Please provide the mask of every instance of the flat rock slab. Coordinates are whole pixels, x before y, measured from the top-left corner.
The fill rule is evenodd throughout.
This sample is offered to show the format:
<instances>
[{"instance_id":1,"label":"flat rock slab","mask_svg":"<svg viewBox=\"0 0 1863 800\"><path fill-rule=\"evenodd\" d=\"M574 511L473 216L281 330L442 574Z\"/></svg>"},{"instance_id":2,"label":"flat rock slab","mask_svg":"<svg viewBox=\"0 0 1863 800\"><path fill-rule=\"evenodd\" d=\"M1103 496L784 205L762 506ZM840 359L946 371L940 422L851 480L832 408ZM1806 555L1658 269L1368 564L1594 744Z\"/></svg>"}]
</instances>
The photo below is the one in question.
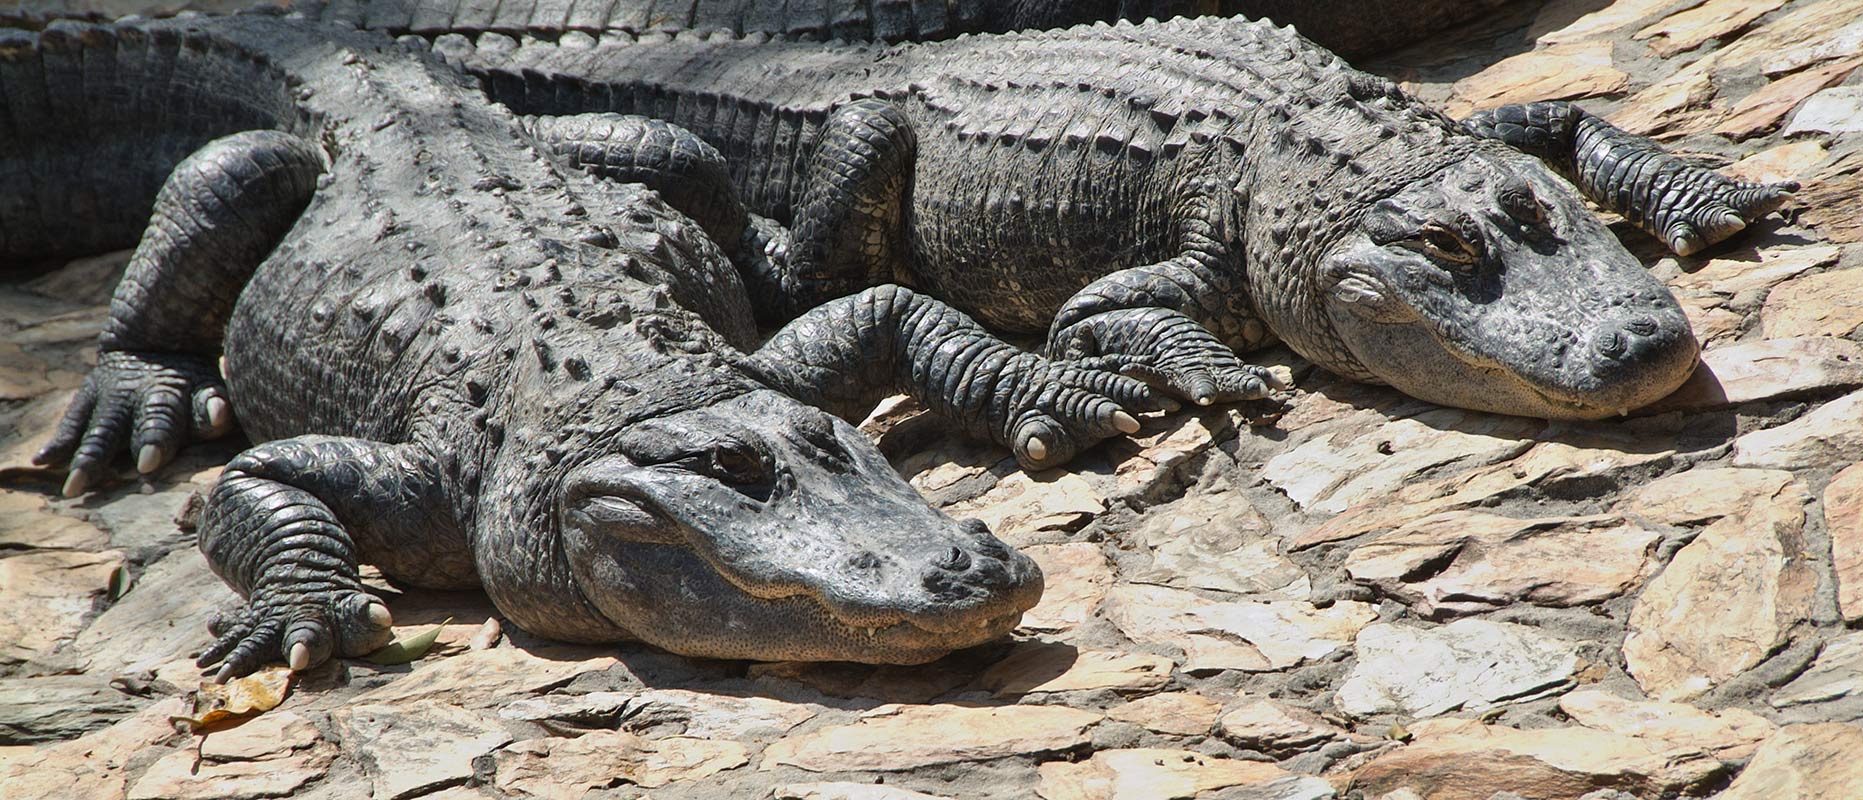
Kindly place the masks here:
<instances>
[{"instance_id":1,"label":"flat rock slab","mask_svg":"<svg viewBox=\"0 0 1863 800\"><path fill-rule=\"evenodd\" d=\"M1258 700L1241 706L1222 715L1218 723L1221 736L1239 747L1266 753L1283 754L1311 749L1332 740L1348 736L1348 732L1326 721L1313 712L1271 700Z\"/></svg>"},{"instance_id":2,"label":"flat rock slab","mask_svg":"<svg viewBox=\"0 0 1863 800\"><path fill-rule=\"evenodd\" d=\"M1237 491L1212 492L1193 490L1178 501L1149 511L1136 532L1151 552L1151 565L1134 576L1136 581L1185 588L1207 589L1274 599L1306 600L1312 584L1306 572L1282 554L1280 537L1272 535L1268 521Z\"/></svg>"},{"instance_id":3,"label":"flat rock slab","mask_svg":"<svg viewBox=\"0 0 1863 800\"><path fill-rule=\"evenodd\" d=\"M1431 716L1459 708L1476 712L1500 703L1544 695L1568 686L1579 663L1572 646L1528 626L1475 619L1462 619L1440 627L1421 628L1385 623L1367 626L1356 638L1357 662L1335 695L1334 703L1342 712L1356 716L1391 713L1420 717Z\"/></svg>"},{"instance_id":4,"label":"flat rock slab","mask_svg":"<svg viewBox=\"0 0 1863 800\"><path fill-rule=\"evenodd\" d=\"M1776 691L1770 699L1770 705L1783 710L1799 709L1824 718L1852 721L1863 718L1863 632L1851 632L1827 642L1810 668ZM1792 716L1806 716L1800 712Z\"/></svg>"},{"instance_id":5,"label":"flat rock slab","mask_svg":"<svg viewBox=\"0 0 1863 800\"><path fill-rule=\"evenodd\" d=\"M1863 269L1841 269L1833 271L1803 276L1775 287L1769 295L1761 312L1761 331L1764 338L1774 339L1809 336L1846 337L1863 325Z\"/></svg>"},{"instance_id":6,"label":"flat rock slab","mask_svg":"<svg viewBox=\"0 0 1863 800\"><path fill-rule=\"evenodd\" d=\"M584 797L589 792L622 782L653 789L681 780L700 780L749 763L749 752L743 743L679 736L650 740L622 731L595 731L571 738L527 739L499 749L493 757L497 772L493 783L499 790L515 796L568 800Z\"/></svg>"},{"instance_id":7,"label":"flat rock slab","mask_svg":"<svg viewBox=\"0 0 1863 800\"><path fill-rule=\"evenodd\" d=\"M1664 748L1661 743L1587 728L1571 727L1528 731L1461 720L1442 720L1440 725L1413 725L1416 742L1380 755L1351 774L1350 788L1370 797L1421 797L1433 800L1486 800L1508 796L1568 800L1580 800L1599 790L1619 790L1635 797L1672 797L1687 788L1702 786L1724 770L1722 763L1700 751Z\"/></svg>"},{"instance_id":8,"label":"flat rock slab","mask_svg":"<svg viewBox=\"0 0 1863 800\"><path fill-rule=\"evenodd\" d=\"M207 625L218 611L239 608L245 602L213 572L197 548L187 547L168 554L142 572L128 592L101 614L74 640L71 650L89 662L89 670L109 673L148 670L205 647L211 640Z\"/></svg>"},{"instance_id":9,"label":"flat rock slab","mask_svg":"<svg viewBox=\"0 0 1863 800\"><path fill-rule=\"evenodd\" d=\"M1752 712L1736 708L1714 712L1704 711L1687 704L1629 700L1596 689L1570 692L1560 698L1559 709L1575 722L1589 728L1652 741L1666 748L1697 749L1711 753L1723 760L1738 760L1750 756L1758 745L1777 730L1777 725Z\"/></svg>"},{"instance_id":10,"label":"flat rock slab","mask_svg":"<svg viewBox=\"0 0 1863 800\"><path fill-rule=\"evenodd\" d=\"M882 784L843 782L818 782L814 783L799 783L776 787L771 800L950 800L945 797Z\"/></svg>"},{"instance_id":11,"label":"flat rock slab","mask_svg":"<svg viewBox=\"0 0 1863 800\"><path fill-rule=\"evenodd\" d=\"M473 761L512 741L512 736L493 718L452 705L430 701L392 705L360 704L345 706L331 714L344 751L356 755L370 778L375 800L399 800L467 781L474 773Z\"/></svg>"},{"instance_id":12,"label":"flat rock slab","mask_svg":"<svg viewBox=\"0 0 1863 800\"><path fill-rule=\"evenodd\" d=\"M108 675L78 674L31 677L0 678L0 745L27 744L73 738L88 731L104 728L134 712L150 702L124 693L108 685Z\"/></svg>"},{"instance_id":13,"label":"flat rock slab","mask_svg":"<svg viewBox=\"0 0 1863 800\"><path fill-rule=\"evenodd\" d=\"M284 711L262 715L228 730L213 733L201 740L198 752L185 748L169 753L150 766L128 789L128 797L137 800L197 799L202 800L246 800L250 798L288 797L325 775L336 755L335 747L322 740L318 729L298 713Z\"/></svg>"},{"instance_id":14,"label":"flat rock slab","mask_svg":"<svg viewBox=\"0 0 1863 800\"><path fill-rule=\"evenodd\" d=\"M1059 633L1074 629L1090 619L1115 578L1112 566L1098 545L1090 543L1068 543L1052 545L1038 545L1022 548L1022 552L1036 562L1042 571L1044 586L1040 603L1023 614L1020 626L1029 630Z\"/></svg>"},{"instance_id":15,"label":"flat rock slab","mask_svg":"<svg viewBox=\"0 0 1863 800\"><path fill-rule=\"evenodd\" d=\"M0 608L8 609L0 618L0 669L48 655L77 635L109 588L112 574L126 562L122 553L117 551L38 550L0 558Z\"/></svg>"},{"instance_id":16,"label":"flat rock slab","mask_svg":"<svg viewBox=\"0 0 1863 800\"><path fill-rule=\"evenodd\" d=\"M675 734L710 739L761 740L776 738L825 711L824 706L759 696L743 696L667 688L635 692L605 691L574 695L553 694L516 700L498 709L501 718L531 722L553 722L584 726L621 725L631 732L653 735Z\"/></svg>"},{"instance_id":17,"label":"flat rock slab","mask_svg":"<svg viewBox=\"0 0 1863 800\"><path fill-rule=\"evenodd\" d=\"M1473 468L1518 456L1535 443L1527 438L1545 426L1542 421L1477 413L1456 409L1433 409L1417 416L1365 426L1350 424L1316 435L1266 462L1261 474L1302 508L1319 513L1336 513L1356 504L1391 494L1428 472L1456 466Z\"/></svg>"},{"instance_id":18,"label":"flat rock slab","mask_svg":"<svg viewBox=\"0 0 1863 800\"><path fill-rule=\"evenodd\" d=\"M1019 643L1006 658L986 670L979 678L978 683L998 696L1090 690L1110 690L1126 694L1139 694L1156 691L1168 684L1175 669L1175 662L1166 657L1148 653L1131 653L1097 650L1080 650L1066 644L1033 641Z\"/></svg>"},{"instance_id":19,"label":"flat rock slab","mask_svg":"<svg viewBox=\"0 0 1863 800\"><path fill-rule=\"evenodd\" d=\"M1566 518L1517 519L1476 511L1452 511L1415 521L1354 549L1343 565L1352 578L1408 603L1421 616L1432 619L1483 612L1518 602L1555 607L1598 603L1626 592L1645 576L1659 534L1612 515Z\"/></svg>"},{"instance_id":20,"label":"flat rock slab","mask_svg":"<svg viewBox=\"0 0 1863 800\"><path fill-rule=\"evenodd\" d=\"M365 692L354 699L355 704L394 704L422 700L430 700L471 707L508 699L516 695L537 693L567 682L580 674L607 670L621 663L611 655L579 659L557 659L540 657L518 647L500 647L436 659L424 659L413 662L413 670L387 684Z\"/></svg>"},{"instance_id":21,"label":"flat rock slab","mask_svg":"<svg viewBox=\"0 0 1863 800\"><path fill-rule=\"evenodd\" d=\"M1629 85L1629 75L1613 65L1610 42L1567 42L1509 57L1454 85L1450 101L1444 105L1444 112L1458 119L1475 110L1515 103L1543 100L1574 99L1624 91Z\"/></svg>"},{"instance_id":22,"label":"flat rock slab","mask_svg":"<svg viewBox=\"0 0 1863 800\"><path fill-rule=\"evenodd\" d=\"M1223 602L1208 600L1188 591L1153 586L1125 585L1108 593L1105 615L1134 643L1181 648L1185 654L1183 669L1194 672L1229 669L1259 671L1284 668L1320 658L1348 645L1361 628L1377 617L1369 604L1344 600L1322 609L1301 601Z\"/></svg>"},{"instance_id":23,"label":"flat rock slab","mask_svg":"<svg viewBox=\"0 0 1863 800\"><path fill-rule=\"evenodd\" d=\"M1672 394L1643 410L1647 413L1714 410L1752 402L1796 397L1863 385L1863 346L1850 340L1824 336L1810 336L1798 338L1772 339L1738 343L1706 351L1689 379Z\"/></svg>"},{"instance_id":24,"label":"flat rock slab","mask_svg":"<svg viewBox=\"0 0 1863 800\"><path fill-rule=\"evenodd\" d=\"M1761 746L1743 771L1716 800L1825 800L1831 798L1854 797L1863 783L1863 760L1857 757L1863 750L1863 728L1843 723L1786 726Z\"/></svg>"},{"instance_id":25,"label":"flat rock slab","mask_svg":"<svg viewBox=\"0 0 1863 800\"><path fill-rule=\"evenodd\" d=\"M1795 481L1793 473L1782 470L1710 468L1698 468L1663 477L1638 487L1619 503L1618 510L1625 514L1650 523L1678 526L1696 526L1745 512L1759 502L1772 500Z\"/></svg>"},{"instance_id":26,"label":"flat rock slab","mask_svg":"<svg viewBox=\"0 0 1863 800\"><path fill-rule=\"evenodd\" d=\"M1733 462L1735 466L1786 469L1810 469L1848 463L1863 449L1863 392L1854 392L1814 408L1804 416L1785 424L1744 434L1735 440Z\"/></svg>"},{"instance_id":27,"label":"flat rock slab","mask_svg":"<svg viewBox=\"0 0 1863 800\"><path fill-rule=\"evenodd\" d=\"M1720 518L1679 551L1666 569L1647 584L1629 615L1629 632L1623 645L1626 669L1653 698L1683 701L1701 694L1754 665L1782 644L1792 627L1809 618L1816 577L1805 564L1803 535L1804 507L1811 497L1801 484L1793 482L1740 514Z\"/></svg>"},{"instance_id":28,"label":"flat rock slab","mask_svg":"<svg viewBox=\"0 0 1863 800\"><path fill-rule=\"evenodd\" d=\"M912 706L885 705L866 713L854 723L793 735L767 747L760 767L792 766L815 772L908 770L933 765L1048 753L1076 748L1090 741L1090 729L1104 718L1100 713L1054 706L973 706L939 705Z\"/></svg>"},{"instance_id":29,"label":"flat rock slab","mask_svg":"<svg viewBox=\"0 0 1863 800\"><path fill-rule=\"evenodd\" d=\"M1171 692L1141 698L1107 710L1107 718L1132 723L1156 732L1181 736L1200 736L1209 733L1222 713L1222 704L1212 699L1193 693Z\"/></svg>"},{"instance_id":30,"label":"flat rock slab","mask_svg":"<svg viewBox=\"0 0 1863 800\"><path fill-rule=\"evenodd\" d=\"M1863 463L1844 468L1834 476L1825 489L1823 507L1827 532L1831 540L1833 566L1840 612L1846 621L1853 623L1863 620Z\"/></svg>"},{"instance_id":31,"label":"flat rock slab","mask_svg":"<svg viewBox=\"0 0 1863 800\"><path fill-rule=\"evenodd\" d=\"M1784 131L1787 136L1803 133L1852 133L1863 131L1863 87L1836 87L1821 91L1812 96L1800 107Z\"/></svg>"},{"instance_id":32,"label":"flat rock slab","mask_svg":"<svg viewBox=\"0 0 1863 800\"><path fill-rule=\"evenodd\" d=\"M1075 763L1056 761L1039 766L1041 781L1036 792L1047 800L1176 800L1196 797L1227 787L1266 783L1294 776L1273 764L1219 758L1186 750L1143 748L1099 751L1087 760Z\"/></svg>"}]
</instances>

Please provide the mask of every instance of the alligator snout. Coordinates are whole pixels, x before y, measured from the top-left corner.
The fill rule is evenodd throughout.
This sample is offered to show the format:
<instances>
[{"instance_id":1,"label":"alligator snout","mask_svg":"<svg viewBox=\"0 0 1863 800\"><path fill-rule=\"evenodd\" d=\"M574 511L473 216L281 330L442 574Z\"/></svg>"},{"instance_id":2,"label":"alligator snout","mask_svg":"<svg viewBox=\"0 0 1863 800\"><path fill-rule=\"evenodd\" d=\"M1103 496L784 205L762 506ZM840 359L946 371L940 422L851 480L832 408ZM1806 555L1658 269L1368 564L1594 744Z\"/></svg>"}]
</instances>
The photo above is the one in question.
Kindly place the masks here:
<instances>
[{"instance_id":1,"label":"alligator snout","mask_svg":"<svg viewBox=\"0 0 1863 800\"><path fill-rule=\"evenodd\" d=\"M1655 359L1660 360L1664 355L1661 351L1666 347L1671 347L1682 337L1662 335L1666 332L1655 319L1647 316L1639 316L1620 324L1603 326L1593 334L1591 342L1593 353L1598 357L1593 368L1594 373L1618 369L1624 364L1645 362Z\"/></svg>"}]
</instances>

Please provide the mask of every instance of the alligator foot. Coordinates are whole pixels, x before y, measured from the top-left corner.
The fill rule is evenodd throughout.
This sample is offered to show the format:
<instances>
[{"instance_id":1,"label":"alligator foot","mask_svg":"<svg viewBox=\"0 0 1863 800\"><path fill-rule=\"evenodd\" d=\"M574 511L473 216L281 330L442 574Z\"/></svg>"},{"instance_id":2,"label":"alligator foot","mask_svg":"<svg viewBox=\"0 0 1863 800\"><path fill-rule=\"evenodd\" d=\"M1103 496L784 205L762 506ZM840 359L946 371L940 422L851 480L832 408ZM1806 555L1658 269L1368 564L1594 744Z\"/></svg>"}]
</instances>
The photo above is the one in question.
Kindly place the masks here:
<instances>
[{"instance_id":1,"label":"alligator foot","mask_svg":"<svg viewBox=\"0 0 1863 800\"><path fill-rule=\"evenodd\" d=\"M1076 363L1050 360L1000 341L967 316L933 298L888 284L818 306L781 329L744 364L772 388L846 418L860 419L880 398L903 390L966 432L1010 447L1025 469L1056 467L1103 438L1139 430L1133 411L1158 410L1168 402L1147 384L1118 373L1137 359L1119 355Z\"/></svg>"},{"instance_id":2,"label":"alligator foot","mask_svg":"<svg viewBox=\"0 0 1863 800\"><path fill-rule=\"evenodd\" d=\"M146 475L156 470L191 440L210 439L230 433L234 425L225 387L213 366L204 358L179 354L106 351L79 390L50 441L33 457L36 464L70 463L63 491L67 497L83 493L105 469L108 462L127 446L134 451L138 471Z\"/></svg>"},{"instance_id":3,"label":"alligator foot","mask_svg":"<svg viewBox=\"0 0 1863 800\"><path fill-rule=\"evenodd\" d=\"M1052 340L1049 353L1057 358L1076 359L1102 353L1123 354L1122 373L1145 380L1173 396L1201 406L1265 398L1274 391L1289 388L1265 368L1244 363L1233 350L1195 320L1179 312L1162 308L1133 308L1104 312L1074 323Z\"/></svg>"},{"instance_id":4,"label":"alligator foot","mask_svg":"<svg viewBox=\"0 0 1863 800\"><path fill-rule=\"evenodd\" d=\"M1731 179L1665 151L1652 140L1622 130L1568 102L1541 102L1499 107L1474 114L1462 123L1473 134L1497 140L1543 159L1572 179L1589 199L1624 216L1639 228L1664 241L1677 255L1690 256L1737 233L1756 220L1779 208L1799 186L1796 182L1761 184Z\"/></svg>"},{"instance_id":5,"label":"alligator foot","mask_svg":"<svg viewBox=\"0 0 1863 800\"><path fill-rule=\"evenodd\" d=\"M333 654L360 655L385 645L391 633L392 617L384 603L359 586L333 586L318 584L290 584L255 591L242 608L218 615L208 627L217 640L196 661L201 668L221 665L214 679L219 682L251 673L267 662L281 658L296 672L326 660Z\"/></svg>"}]
</instances>

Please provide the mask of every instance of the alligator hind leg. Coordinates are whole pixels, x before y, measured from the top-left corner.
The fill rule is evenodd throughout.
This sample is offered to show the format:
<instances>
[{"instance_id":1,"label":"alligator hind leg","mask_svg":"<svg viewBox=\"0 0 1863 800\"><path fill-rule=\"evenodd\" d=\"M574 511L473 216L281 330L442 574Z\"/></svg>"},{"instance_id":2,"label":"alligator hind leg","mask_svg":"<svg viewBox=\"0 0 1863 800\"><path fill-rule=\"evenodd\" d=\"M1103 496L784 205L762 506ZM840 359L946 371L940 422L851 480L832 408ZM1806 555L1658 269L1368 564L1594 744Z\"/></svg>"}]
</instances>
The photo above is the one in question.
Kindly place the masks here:
<instances>
[{"instance_id":1,"label":"alligator hind leg","mask_svg":"<svg viewBox=\"0 0 1863 800\"><path fill-rule=\"evenodd\" d=\"M454 524L436 473L416 448L340 437L303 436L255 446L230 462L209 495L198 530L198 545L216 572L247 599L244 607L221 615L210 628L217 641L198 658L203 668L223 661L218 680L249 673L268 660L280 659L301 670L336 655L357 657L388 642L391 618L385 605L360 583L358 559L378 564L386 574L423 585L452 589L479 585L468 545Z\"/></svg>"},{"instance_id":2,"label":"alligator hind leg","mask_svg":"<svg viewBox=\"0 0 1863 800\"><path fill-rule=\"evenodd\" d=\"M1115 373L1122 360L1077 364L1057 362L1020 350L994 337L969 317L932 298L898 286L884 285L818 306L774 334L745 364L773 388L845 418L859 419L886 395L904 390L968 434L1009 446L1025 469L1055 467L1103 438L1138 431L1138 421L1125 409L1154 410L1163 400L1143 383Z\"/></svg>"},{"instance_id":3,"label":"alligator hind leg","mask_svg":"<svg viewBox=\"0 0 1863 800\"><path fill-rule=\"evenodd\" d=\"M65 494L72 497L84 491L112 458L127 446L134 450L138 471L154 472L192 438L211 438L232 430L231 410L215 364L223 331L238 294L254 270L293 223L313 194L322 163L315 149L298 138L274 131L251 131L213 140L177 165L158 194L150 222L115 293L100 344L99 364L86 379L50 441L34 458L41 465L70 460Z\"/></svg>"},{"instance_id":4,"label":"alligator hind leg","mask_svg":"<svg viewBox=\"0 0 1863 800\"><path fill-rule=\"evenodd\" d=\"M1586 196L1665 242L1676 254L1688 256L1726 239L1777 208L1799 187L1795 182L1763 184L1734 180L1668 153L1650 139L1625 132L1568 102L1542 102L1501 107L1476 113L1462 123L1475 134L1497 140L1545 160L1575 182Z\"/></svg>"}]
</instances>

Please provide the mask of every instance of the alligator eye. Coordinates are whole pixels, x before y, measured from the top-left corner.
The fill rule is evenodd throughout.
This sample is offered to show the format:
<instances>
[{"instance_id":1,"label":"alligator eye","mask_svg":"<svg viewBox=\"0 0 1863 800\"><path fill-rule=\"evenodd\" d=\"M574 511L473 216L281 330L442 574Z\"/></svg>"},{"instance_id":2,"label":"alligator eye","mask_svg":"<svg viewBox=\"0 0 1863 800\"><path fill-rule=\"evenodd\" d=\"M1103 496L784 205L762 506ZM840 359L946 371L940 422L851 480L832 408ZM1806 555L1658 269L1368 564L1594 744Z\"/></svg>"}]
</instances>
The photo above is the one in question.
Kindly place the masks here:
<instances>
[{"instance_id":1,"label":"alligator eye","mask_svg":"<svg viewBox=\"0 0 1863 800\"><path fill-rule=\"evenodd\" d=\"M763 460L757 453L740 444L731 443L719 447L709 452L706 471L721 480L738 485L760 484L766 480L768 473Z\"/></svg>"},{"instance_id":2,"label":"alligator eye","mask_svg":"<svg viewBox=\"0 0 1863 800\"><path fill-rule=\"evenodd\" d=\"M1472 265L1480 259L1480 252L1477 246L1466 239L1450 227L1435 223L1430 223L1422 228L1415 239L1421 246L1421 250L1430 257L1454 265Z\"/></svg>"},{"instance_id":3,"label":"alligator eye","mask_svg":"<svg viewBox=\"0 0 1863 800\"><path fill-rule=\"evenodd\" d=\"M1500 192L1497 199L1503 211L1510 217L1516 221L1529 226L1536 226L1544 223L1546 216L1546 207L1523 185L1509 187Z\"/></svg>"}]
</instances>

